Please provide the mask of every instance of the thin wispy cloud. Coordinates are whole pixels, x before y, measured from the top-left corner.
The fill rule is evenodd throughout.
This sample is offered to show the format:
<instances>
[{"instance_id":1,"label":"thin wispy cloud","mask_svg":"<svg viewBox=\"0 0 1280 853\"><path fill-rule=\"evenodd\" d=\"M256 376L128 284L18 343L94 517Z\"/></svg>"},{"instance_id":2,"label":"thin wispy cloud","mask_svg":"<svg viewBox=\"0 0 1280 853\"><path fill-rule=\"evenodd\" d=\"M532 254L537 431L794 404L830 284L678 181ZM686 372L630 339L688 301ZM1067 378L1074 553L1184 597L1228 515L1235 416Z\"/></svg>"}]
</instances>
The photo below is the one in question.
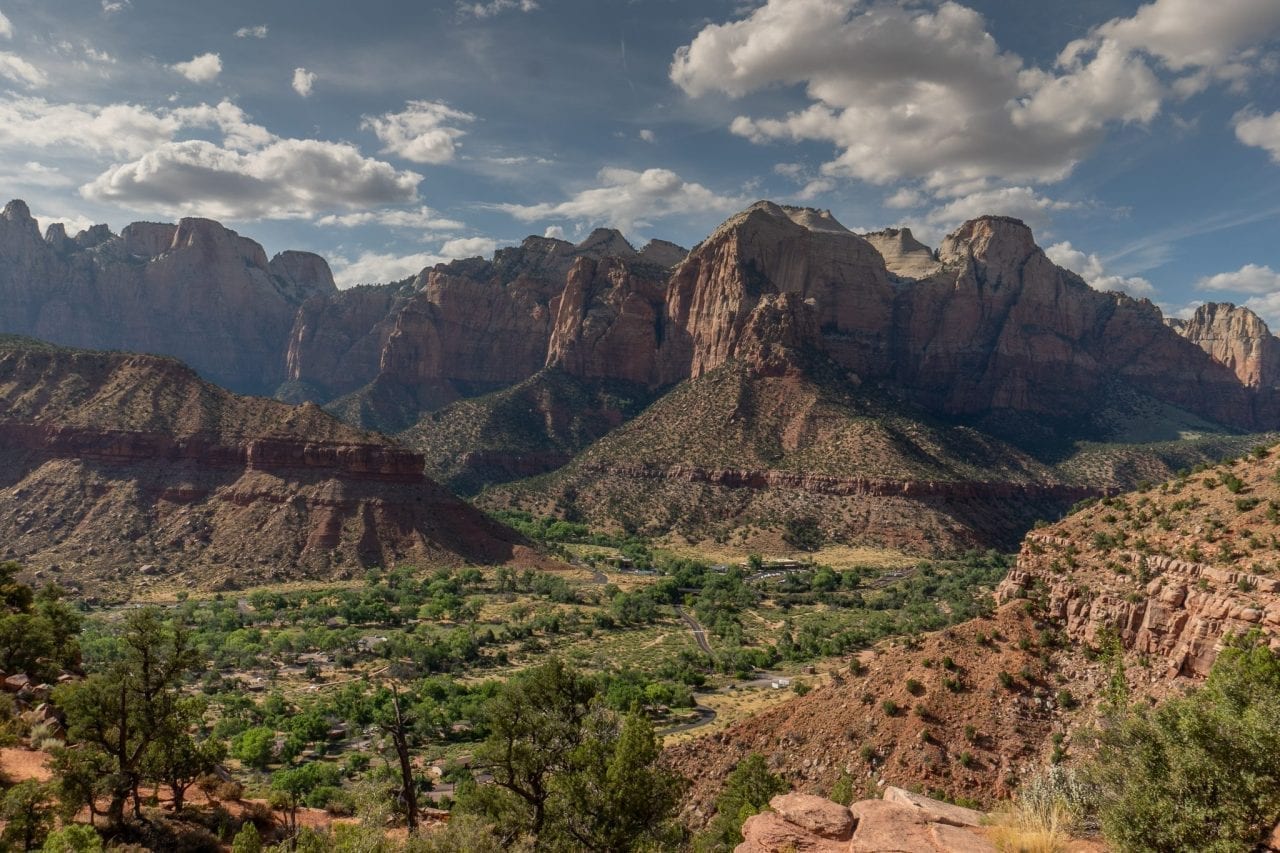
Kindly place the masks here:
<instances>
[{"instance_id":1,"label":"thin wispy cloud","mask_svg":"<svg viewBox=\"0 0 1280 853\"><path fill-rule=\"evenodd\" d=\"M508 11L516 11L527 13L538 10L540 6L536 0L488 0L488 2L458 2L458 10L460 15L482 19L490 18Z\"/></svg>"}]
</instances>

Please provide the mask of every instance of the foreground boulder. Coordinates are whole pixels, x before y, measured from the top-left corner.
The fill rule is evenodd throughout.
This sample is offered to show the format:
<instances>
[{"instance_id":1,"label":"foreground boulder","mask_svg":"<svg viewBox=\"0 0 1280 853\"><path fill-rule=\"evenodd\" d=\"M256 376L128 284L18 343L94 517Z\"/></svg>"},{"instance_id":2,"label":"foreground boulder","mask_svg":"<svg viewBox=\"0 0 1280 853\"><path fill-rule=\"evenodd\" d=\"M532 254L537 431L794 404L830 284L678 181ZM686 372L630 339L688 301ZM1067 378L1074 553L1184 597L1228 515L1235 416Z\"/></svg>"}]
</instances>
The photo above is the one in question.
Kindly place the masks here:
<instances>
[{"instance_id":1,"label":"foreground boulder","mask_svg":"<svg viewBox=\"0 0 1280 853\"><path fill-rule=\"evenodd\" d=\"M848 808L816 796L801 794L781 794L770 801L770 811L748 818L742 829L744 840L736 849L736 853L783 853L787 851L821 853L994 853L996 848L976 829L985 816L981 813L890 786L882 799L861 801Z\"/></svg>"}]
</instances>

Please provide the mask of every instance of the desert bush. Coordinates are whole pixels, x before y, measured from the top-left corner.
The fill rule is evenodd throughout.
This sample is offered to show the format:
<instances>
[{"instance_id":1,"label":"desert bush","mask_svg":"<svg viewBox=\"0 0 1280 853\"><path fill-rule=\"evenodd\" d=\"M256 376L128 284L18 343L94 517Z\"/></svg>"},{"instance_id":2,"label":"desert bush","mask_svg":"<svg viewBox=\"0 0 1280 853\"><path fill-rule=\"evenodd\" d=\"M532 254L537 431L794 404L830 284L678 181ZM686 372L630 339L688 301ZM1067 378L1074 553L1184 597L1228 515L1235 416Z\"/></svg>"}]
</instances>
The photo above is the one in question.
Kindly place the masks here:
<instances>
[{"instance_id":1,"label":"desert bush","mask_svg":"<svg viewBox=\"0 0 1280 853\"><path fill-rule=\"evenodd\" d=\"M996 816L992 834L998 848L1023 853L1059 853L1065 849L1072 833L1084 829L1094 801L1094 790L1076 771L1059 766L1051 766L1043 769L1025 781L1012 802Z\"/></svg>"},{"instance_id":2,"label":"desert bush","mask_svg":"<svg viewBox=\"0 0 1280 853\"><path fill-rule=\"evenodd\" d=\"M1089 772L1099 791L1099 814L1104 834L1115 849L1125 851L1194 850L1220 853L1251 850L1280 817L1280 692L1280 660L1257 634L1232 641L1221 653L1205 685L1183 697L1172 699L1153 709L1118 704L1100 738L1100 746Z\"/></svg>"}]
</instances>

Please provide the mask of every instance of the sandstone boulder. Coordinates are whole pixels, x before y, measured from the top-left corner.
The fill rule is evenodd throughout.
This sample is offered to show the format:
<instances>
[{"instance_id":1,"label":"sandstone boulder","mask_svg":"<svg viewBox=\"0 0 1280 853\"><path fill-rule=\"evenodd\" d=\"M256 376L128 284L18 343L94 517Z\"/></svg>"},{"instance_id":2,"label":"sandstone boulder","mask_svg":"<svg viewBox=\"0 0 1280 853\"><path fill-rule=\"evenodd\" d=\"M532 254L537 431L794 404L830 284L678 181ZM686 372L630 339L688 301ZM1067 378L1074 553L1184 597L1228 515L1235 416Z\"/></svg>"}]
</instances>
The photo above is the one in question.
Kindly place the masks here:
<instances>
[{"instance_id":1,"label":"sandstone boulder","mask_svg":"<svg viewBox=\"0 0 1280 853\"><path fill-rule=\"evenodd\" d=\"M790 793L774 797L769 805L776 813L789 823L800 827L821 837L834 840L848 840L855 826L852 815L848 808L821 797L807 794Z\"/></svg>"},{"instance_id":2,"label":"sandstone boulder","mask_svg":"<svg viewBox=\"0 0 1280 853\"><path fill-rule=\"evenodd\" d=\"M902 805L918 810L930 822L946 824L957 827L976 827L982 824L983 814L978 811L948 803L892 786L887 786L883 795L885 801Z\"/></svg>"}]
</instances>

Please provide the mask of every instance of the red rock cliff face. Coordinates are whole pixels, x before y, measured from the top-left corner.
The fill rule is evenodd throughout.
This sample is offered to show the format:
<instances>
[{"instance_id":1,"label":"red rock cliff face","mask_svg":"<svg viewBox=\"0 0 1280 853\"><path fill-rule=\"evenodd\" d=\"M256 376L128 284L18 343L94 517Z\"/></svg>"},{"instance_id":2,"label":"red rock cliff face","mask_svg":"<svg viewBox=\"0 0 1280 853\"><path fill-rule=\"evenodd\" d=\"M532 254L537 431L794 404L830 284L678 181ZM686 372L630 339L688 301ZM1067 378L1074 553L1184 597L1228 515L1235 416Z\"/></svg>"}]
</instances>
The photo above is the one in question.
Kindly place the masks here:
<instances>
[{"instance_id":1,"label":"red rock cliff face","mask_svg":"<svg viewBox=\"0 0 1280 853\"><path fill-rule=\"evenodd\" d=\"M1030 533L1016 565L997 592L999 601L1010 601L1036 590L1044 598L1048 617L1062 626L1074 642L1099 646L1108 634L1116 635L1128 650L1160 660L1165 676L1207 676L1227 637L1259 629L1271 637L1272 648L1280 652L1280 579L1162 556L1127 552L1117 557L1129 574L1100 581L1097 573L1089 572L1090 584L1079 573L1064 575L1052 567L1071 546L1071 540L1050 534Z\"/></svg>"},{"instance_id":2,"label":"red rock cliff face","mask_svg":"<svg viewBox=\"0 0 1280 853\"><path fill-rule=\"evenodd\" d=\"M356 390L369 382L377 374L383 351L395 326L395 318L413 296L406 288L394 285L360 287L311 298L303 303L296 314L286 353L286 377L288 382L297 384L296 393L303 399L331 399Z\"/></svg>"},{"instance_id":3,"label":"red rock cliff face","mask_svg":"<svg viewBox=\"0 0 1280 853\"><path fill-rule=\"evenodd\" d=\"M1200 347L1215 360L1233 371L1240 382L1251 388L1260 389L1273 388L1280 384L1280 340L1271 334L1265 322L1249 309L1226 303L1207 303L1198 307L1190 321L1170 321L1171 327L1188 340Z\"/></svg>"},{"instance_id":4,"label":"red rock cliff face","mask_svg":"<svg viewBox=\"0 0 1280 853\"><path fill-rule=\"evenodd\" d=\"M0 331L23 334L71 346L153 352L183 358L204 375L225 386L254 393L272 392L284 376L283 351L298 305L310 296L335 290L324 259L302 253L289 253L269 262L260 246L209 220L185 219L177 225L134 223L117 238L101 225L68 239L60 227L41 238L25 204L12 201L0 217Z\"/></svg>"},{"instance_id":5,"label":"red rock cliff face","mask_svg":"<svg viewBox=\"0 0 1280 853\"><path fill-rule=\"evenodd\" d=\"M1159 310L1147 302L1093 290L1073 274L1054 266L1034 243L1030 230L1017 220L989 217L969 222L945 240L939 251L943 271L902 289L896 310L894 377L930 406L958 414L1003 409L1052 415L1073 413L1097 404L1100 390L1109 376L1130 379L1152 395L1224 423L1253 427L1257 421L1251 396L1223 366L1197 352L1164 325Z\"/></svg>"},{"instance_id":6,"label":"red rock cliff face","mask_svg":"<svg viewBox=\"0 0 1280 853\"><path fill-rule=\"evenodd\" d=\"M763 294L787 292L815 301L817 319L826 347L837 361L860 373L887 370L888 336L892 326L893 292L882 257L869 243L847 231L827 215L761 202L727 221L683 262L671 278L667 299L669 332L662 351L665 378L672 382L703 375L734 357L747 320Z\"/></svg>"},{"instance_id":7,"label":"red rock cliff face","mask_svg":"<svg viewBox=\"0 0 1280 853\"><path fill-rule=\"evenodd\" d=\"M530 236L518 247L498 250L492 261L469 259L427 269L406 285L362 288L313 300L300 310L288 350L289 379L312 390L311 399L328 399L375 383L384 390L392 386L422 409L434 409L458 398L516 384L549 365L586 378L628 379L650 385L658 384L657 352L664 325L663 306L666 266L683 258L682 248L656 240L638 253L616 230L598 229L576 246L565 241Z\"/></svg>"},{"instance_id":8,"label":"red rock cliff face","mask_svg":"<svg viewBox=\"0 0 1280 853\"><path fill-rule=\"evenodd\" d=\"M292 407L261 399L237 397L205 383L178 362L153 357L54 350L10 341L0 347L0 536L6 555L77 584L135 583L140 564L157 566L156 575L188 577L192 583L241 583L273 577L328 576L405 562L504 562L522 551L521 539L447 493L423 475L423 458L382 438L341 425L314 406Z\"/></svg>"},{"instance_id":9,"label":"red rock cliff face","mask_svg":"<svg viewBox=\"0 0 1280 853\"><path fill-rule=\"evenodd\" d=\"M945 239L936 262L916 270L932 274L890 282L885 260L870 242L851 234L825 215L762 202L734 217L693 252L674 273L668 289L668 332L662 351L665 378L672 381L710 371L734 357L748 317L763 293L793 293L814 303L820 343L840 365L864 379L889 384L937 413L972 414L1005 409L1043 415L1074 415L1097 407L1106 382L1117 378L1128 381L1154 397L1224 424L1250 429L1274 427L1280 414L1275 393L1248 388L1231 368L1167 327L1154 304L1091 289L1076 275L1053 265L1035 244L1030 229L1016 220L991 216L970 221ZM902 232L873 235L901 265L903 253L923 265L926 258Z\"/></svg>"},{"instance_id":10,"label":"red rock cliff face","mask_svg":"<svg viewBox=\"0 0 1280 853\"><path fill-rule=\"evenodd\" d=\"M661 384L658 354L663 330L665 278L656 267L635 266L617 258L597 260L582 257L572 266L560 299L546 359L547 367L557 367L575 376L591 379L620 379L651 387Z\"/></svg>"}]
</instances>

